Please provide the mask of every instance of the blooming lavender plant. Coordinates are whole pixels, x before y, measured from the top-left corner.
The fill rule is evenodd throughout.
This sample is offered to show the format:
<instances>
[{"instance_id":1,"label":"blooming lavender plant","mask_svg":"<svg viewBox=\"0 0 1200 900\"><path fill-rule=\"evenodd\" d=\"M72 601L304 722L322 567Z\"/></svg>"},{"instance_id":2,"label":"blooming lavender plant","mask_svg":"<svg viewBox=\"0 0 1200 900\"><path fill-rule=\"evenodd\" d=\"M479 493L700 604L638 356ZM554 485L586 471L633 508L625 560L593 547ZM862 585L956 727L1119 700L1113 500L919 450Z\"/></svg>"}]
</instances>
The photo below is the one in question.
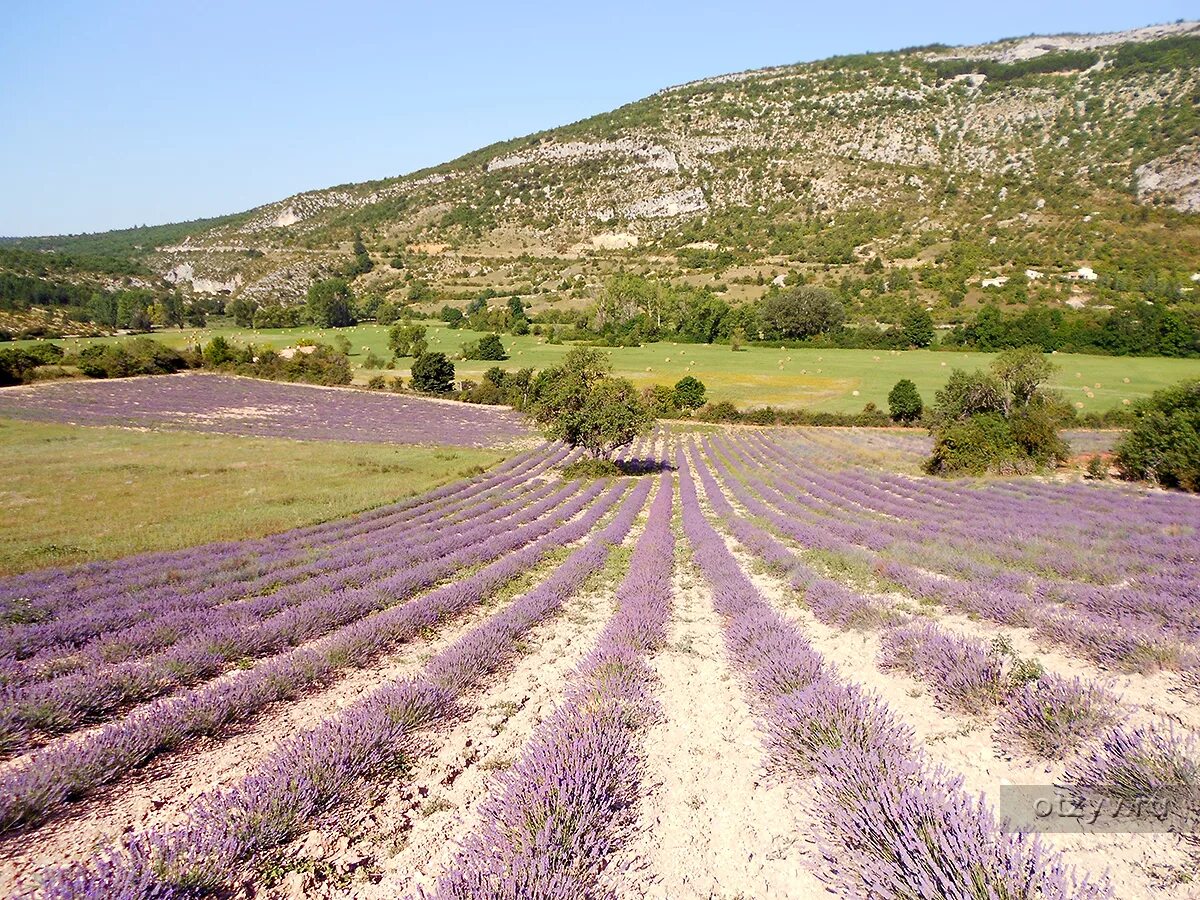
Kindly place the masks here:
<instances>
[{"instance_id":1,"label":"blooming lavender plant","mask_svg":"<svg viewBox=\"0 0 1200 900\"><path fill-rule=\"evenodd\" d=\"M95 425L104 424L161 427L220 433L319 440L446 444L464 446L497 446L530 436L520 416L510 410L472 404L458 404L418 397L388 395L350 389L336 389L205 374L188 374L165 377L66 382L4 392L0 397L0 415L31 420Z\"/></svg>"},{"instance_id":2,"label":"blooming lavender plant","mask_svg":"<svg viewBox=\"0 0 1200 900\"><path fill-rule=\"evenodd\" d=\"M670 603L674 540L670 531L673 485L664 475L643 534L631 558L629 572L617 592L617 612L571 680L565 703L535 731L524 754L482 808L483 825L468 838L449 871L438 880L437 898L493 898L582 898L598 896L599 877L631 822L643 777L643 764L635 736L654 708L651 692L655 676L644 655L663 642Z\"/></svg>"},{"instance_id":3,"label":"blooming lavender plant","mask_svg":"<svg viewBox=\"0 0 1200 900\"><path fill-rule=\"evenodd\" d=\"M518 637L556 611L603 564L612 549L629 531L652 486L647 481L633 489L613 520L568 557L549 578L433 657L420 677L389 682L335 717L280 745L262 764L232 787L204 795L192 804L182 824L135 834L120 846L101 851L94 859L51 869L26 896L59 900L121 896L122 900L194 897L210 893L235 879L243 860L293 837L318 816L346 800L363 781L394 766L408 746L408 733L456 713L456 697L496 671L517 652ZM623 493L626 485L616 485L612 490Z\"/></svg>"},{"instance_id":4,"label":"blooming lavender plant","mask_svg":"<svg viewBox=\"0 0 1200 900\"><path fill-rule=\"evenodd\" d=\"M1014 692L1005 703L996 727L997 736L1005 745L1034 756L1049 759L1061 759L1115 724L1118 716L1117 700L1107 692L1078 678L1068 680L1054 675L1044 675Z\"/></svg>"}]
</instances>

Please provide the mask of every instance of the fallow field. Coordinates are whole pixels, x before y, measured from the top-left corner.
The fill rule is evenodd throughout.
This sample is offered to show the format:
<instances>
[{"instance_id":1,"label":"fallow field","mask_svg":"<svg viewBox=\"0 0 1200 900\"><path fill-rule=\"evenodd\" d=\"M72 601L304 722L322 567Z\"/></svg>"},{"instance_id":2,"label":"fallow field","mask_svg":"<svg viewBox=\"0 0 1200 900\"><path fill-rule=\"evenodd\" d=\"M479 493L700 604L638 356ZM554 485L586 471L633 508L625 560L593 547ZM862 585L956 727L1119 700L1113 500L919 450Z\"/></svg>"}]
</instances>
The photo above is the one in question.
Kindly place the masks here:
<instances>
[{"instance_id":1,"label":"fallow field","mask_svg":"<svg viewBox=\"0 0 1200 900\"><path fill-rule=\"evenodd\" d=\"M555 444L526 445L489 470L362 513L258 537L28 572L0 579L0 887L12 897L576 898L580 897L1195 898L1200 867L1186 807L1165 819L1090 823L1035 812L1081 794L1113 800L1199 787L1200 501L1190 495L1052 479L940 481L914 475L925 438L916 431L728 428L662 429L624 451L629 476L582 483L559 474L572 452ZM334 420L317 414L309 427L320 437ZM345 391L316 391L334 407ZM174 386L194 376L141 382Z\"/></svg>"}]
</instances>

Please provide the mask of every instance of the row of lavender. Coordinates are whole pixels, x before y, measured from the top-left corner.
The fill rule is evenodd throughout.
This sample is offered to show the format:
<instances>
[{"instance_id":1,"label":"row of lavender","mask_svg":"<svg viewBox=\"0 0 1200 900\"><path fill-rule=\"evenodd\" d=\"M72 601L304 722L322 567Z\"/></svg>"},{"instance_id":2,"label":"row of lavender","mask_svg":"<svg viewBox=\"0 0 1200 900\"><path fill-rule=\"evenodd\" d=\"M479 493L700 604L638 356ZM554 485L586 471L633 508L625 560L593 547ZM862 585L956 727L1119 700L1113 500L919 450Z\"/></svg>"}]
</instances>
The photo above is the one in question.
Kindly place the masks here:
<instances>
[{"instance_id":1,"label":"row of lavender","mask_svg":"<svg viewBox=\"0 0 1200 900\"><path fill-rule=\"evenodd\" d=\"M1106 883L1080 878L1035 838L1001 830L985 801L964 791L958 777L930 762L911 734L882 701L855 685L844 683L792 624L775 611L754 586L702 512L686 461L680 456L683 522L697 562L712 587L715 607L724 620L727 651L743 677L766 724L770 757L780 769L810 786L810 812L824 832L822 845L829 867L827 876L851 895L890 898L926 896L1037 898L1098 898L1112 896Z\"/></svg>"},{"instance_id":2,"label":"row of lavender","mask_svg":"<svg viewBox=\"0 0 1200 900\"><path fill-rule=\"evenodd\" d=\"M395 771L405 752L411 752L413 732L460 714L462 697L519 652L521 635L556 611L604 564L613 546L627 536L653 485L647 480L630 490L627 484L614 484L604 495L620 507L608 525L594 532L595 521L580 520L574 532L556 534L556 547L592 534L548 578L432 658L419 676L383 684L355 704L311 730L285 742L236 785L198 798L180 824L137 834L92 858L47 872L27 896L50 898L153 898L194 896L217 890L237 880L247 859L300 833L321 813L351 798L365 780ZM446 588L446 595L430 604L432 614L453 602L451 595L495 588L498 571L486 568ZM527 554L516 561L518 573L535 562ZM513 555L495 565L508 565Z\"/></svg>"},{"instance_id":3,"label":"row of lavender","mask_svg":"<svg viewBox=\"0 0 1200 900\"><path fill-rule=\"evenodd\" d=\"M63 739L17 762L0 774L0 831L37 825L65 803L81 799L162 753L177 749L199 735L221 736L233 725L247 721L270 703L297 697L304 692L329 683L350 668L367 666L384 652L465 612L507 581L522 573L556 548L587 533L619 498L620 488L612 489L593 503L601 489L594 485L552 516L515 531L504 533L468 551L476 561L494 560L468 578L450 582L418 598L371 615L337 631L316 644L300 647L245 671L137 709L112 724L75 740Z\"/></svg>"},{"instance_id":4,"label":"row of lavender","mask_svg":"<svg viewBox=\"0 0 1200 900\"><path fill-rule=\"evenodd\" d=\"M448 485L418 497L334 522L294 529L255 540L207 544L185 550L144 554L115 561L96 562L63 569L43 570L0 579L0 593L8 619L18 621L22 616L35 622L53 619L63 611L89 608L98 603L148 599L152 601L222 590L215 603L254 591L254 579L270 579L275 571L298 560L311 560L343 542L366 535L388 523L412 520L440 507L504 485L521 483L522 477L563 457L564 451L545 446L504 463L488 475ZM14 608L17 601L23 601L23 608Z\"/></svg>"},{"instance_id":5,"label":"row of lavender","mask_svg":"<svg viewBox=\"0 0 1200 900\"><path fill-rule=\"evenodd\" d=\"M629 831L645 779L644 761L637 737L658 709L653 693L657 678L646 657L664 642L671 601L674 542L671 526L674 487L670 476L663 475L643 533L632 556L628 574L616 592L617 611L572 679L564 702L554 714L539 725L520 760L502 779L481 810L482 825L468 837L449 870L438 881L437 896L443 900L481 900L485 898L573 898L599 896L597 885L615 850Z\"/></svg>"},{"instance_id":6,"label":"row of lavender","mask_svg":"<svg viewBox=\"0 0 1200 900\"><path fill-rule=\"evenodd\" d=\"M519 493L531 498L539 483L521 481L492 489L380 527L380 539L358 545L343 541L327 549L320 558L297 567L279 567L261 581L223 586L218 590L192 592L172 590L169 595L118 595L75 608L43 623L9 626L0 637L0 644L12 662L5 664L3 680L9 684L36 681L88 665L112 663L167 647L183 632L192 632L221 616L269 614L292 604L298 597L366 584L401 556L419 555L420 548L454 527L511 511L511 501Z\"/></svg>"},{"instance_id":7,"label":"row of lavender","mask_svg":"<svg viewBox=\"0 0 1200 900\"><path fill-rule=\"evenodd\" d=\"M558 548L587 534L618 499L619 487L604 493L598 484L581 491L580 485L535 479L514 497L503 515L427 543L423 557L376 584L373 592L345 591L319 595L303 607L307 618L279 615L255 628L227 631L221 660L228 660L230 648L291 647L320 632L328 635L245 671L234 669L228 677L122 713L118 720L77 740L63 737L42 751L14 761L0 776L0 831L35 826L69 801L81 799L162 753L178 749L197 736L221 737L235 724L244 723L269 704L327 684L352 667L361 667L414 636L453 619ZM42 709L55 709L67 724L80 724L79 710L121 712L121 706L106 701L123 696L127 701L185 686L179 675L185 662L199 666L184 644L180 649L105 671L31 686L42 692L17 695L6 709L10 740L34 743L29 720L39 713L28 701L35 695ZM547 493L553 494L527 508L522 504ZM467 568L472 577L455 581L453 576ZM419 593L442 581L447 583L428 594Z\"/></svg>"},{"instance_id":8,"label":"row of lavender","mask_svg":"<svg viewBox=\"0 0 1200 900\"><path fill-rule=\"evenodd\" d=\"M133 623L79 644L65 638L40 650L38 668L10 660L3 669L10 675L0 697L0 746L11 750L29 744L37 734L61 733L89 721L97 721L132 704L208 679L232 663L279 652L396 603L486 553L492 543L562 504L579 486L572 483L556 491L552 482L533 482L495 502L465 508L461 518L480 520L464 528L457 515L427 523L423 531L410 527L414 545L406 550L376 553L352 566L353 555L347 553L347 570L271 591L252 600L189 609L176 606L150 607L155 619L143 626L141 610ZM6 636L13 643L66 633L78 636L80 621L94 621L83 611L39 627L33 634L14 626ZM109 663L105 651L115 643L135 648L136 658ZM45 664L59 659L66 665Z\"/></svg>"},{"instance_id":9,"label":"row of lavender","mask_svg":"<svg viewBox=\"0 0 1200 900\"><path fill-rule=\"evenodd\" d=\"M868 597L814 571L792 550L759 525L737 514L701 456L695 464L712 509L741 544L791 580L818 621L841 628L883 627L881 667L902 670L927 682L944 705L976 716L997 708L996 741L1016 754L1059 760L1075 754L1074 766L1063 776L1064 783L1075 788L1103 784L1127 797L1149 796L1169 784L1200 787L1200 741L1167 722L1136 727L1117 727L1124 712L1118 700L1103 689L1080 678L1065 679L1025 663L1007 649L949 633L930 622L894 608L883 599Z\"/></svg>"},{"instance_id":10,"label":"row of lavender","mask_svg":"<svg viewBox=\"0 0 1200 900\"><path fill-rule=\"evenodd\" d=\"M1080 584L1064 578L1010 567L980 558L995 553L982 526L972 543L958 548L921 515L913 524L837 508L852 501L840 497L864 494L863 485L842 484L840 494L821 481L829 477L812 466L803 472L798 464L730 443L709 444L709 458L724 472L726 458L734 469L724 475L725 484L742 505L803 546L831 552L917 596L1007 624L1034 627L1041 636L1069 646L1102 663L1143 670L1165 665L1182 668L1196 665L1194 642L1200 631L1200 585L1195 562L1196 529L1183 523L1191 510L1167 506L1168 515L1158 517L1167 524L1131 526L1131 532L1169 530L1140 562L1129 562L1124 581L1109 585ZM995 543L1017 526L982 509L980 519L1002 529ZM1137 553L1110 546L1110 557L1121 560L1136 559ZM935 503L944 487L929 485ZM925 531L933 536L931 543L922 538ZM1037 506L1031 506L1030 517L1037 517ZM909 515L919 517L915 505Z\"/></svg>"}]
</instances>

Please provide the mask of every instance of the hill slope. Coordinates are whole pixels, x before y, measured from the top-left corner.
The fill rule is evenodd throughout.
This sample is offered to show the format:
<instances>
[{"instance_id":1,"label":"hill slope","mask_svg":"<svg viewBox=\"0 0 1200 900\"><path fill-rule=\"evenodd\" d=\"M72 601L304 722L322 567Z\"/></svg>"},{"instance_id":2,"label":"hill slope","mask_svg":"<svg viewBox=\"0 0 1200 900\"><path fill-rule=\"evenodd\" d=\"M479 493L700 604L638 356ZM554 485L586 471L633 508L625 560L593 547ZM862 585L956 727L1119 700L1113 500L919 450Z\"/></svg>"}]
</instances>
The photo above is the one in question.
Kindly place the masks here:
<instances>
[{"instance_id":1,"label":"hill slope","mask_svg":"<svg viewBox=\"0 0 1200 900\"><path fill-rule=\"evenodd\" d=\"M1111 292L1146 291L1170 301L1187 300L1191 276L1200 267L1200 24L1180 23L1109 35L1033 37L963 48L930 47L860 55L723 76L674 87L603 115L490 147L413 175L307 192L233 217L155 229L116 242L111 236L16 241L24 248L123 254L145 271L188 290L285 304L299 299L313 279L345 268L357 232L375 260L374 270L357 278L356 289L434 307L485 291L521 293L534 309L578 307L597 294L608 274L623 269L714 286L732 301L760 297L772 280L792 272L839 285L858 300L857 315L886 321L897 298L922 301L945 321L987 298L1019 305L1035 300L1076 306L1104 302Z\"/></svg>"}]
</instances>

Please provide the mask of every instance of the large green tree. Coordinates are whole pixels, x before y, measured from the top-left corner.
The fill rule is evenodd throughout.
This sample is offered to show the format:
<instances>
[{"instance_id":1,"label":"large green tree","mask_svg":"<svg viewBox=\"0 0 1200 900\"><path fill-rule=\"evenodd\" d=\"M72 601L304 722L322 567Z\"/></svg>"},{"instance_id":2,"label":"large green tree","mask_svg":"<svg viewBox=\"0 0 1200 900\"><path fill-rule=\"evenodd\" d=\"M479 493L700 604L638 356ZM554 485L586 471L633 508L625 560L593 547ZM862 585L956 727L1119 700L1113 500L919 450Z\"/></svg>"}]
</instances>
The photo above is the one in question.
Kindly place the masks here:
<instances>
[{"instance_id":1,"label":"large green tree","mask_svg":"<svg viewBox=\"0 0 1200 900\"><path fill-rule=\"evenodd\" d=\"M760 302L759 312L763 321L783 337L800 339L823 333L842 325L845 320L845 309L834 294L826 288L810 285L803 285L793 289L769 294Z\"/></svg>"},{"instance_id":2,"label":"large green tree","mask_svg":"<svg viewBox=\"0 0 1200 900\"><path fill-rule=\"evenodd\" d=\"M650 429L654 419L630 380L611 377L609 360L605 354L592 348L575 348L567 353L560 366L544 371L538 380L537 396L530 410L530 416L548 438L563 441L575 447L582 447L594 458L606 457Z\"/></svg>"},{"instance_id":3,"label":"large green tree","mask_svg":"<svg viewBox=\"0 0 1200 900\"><path fill-rule=\"evenodd\" d=\"M443 352L426 352L415 358L412 367L412 385L416 390L429 393L447 393L452 390L455 371L454 365Z\"/></svg>"},{"instance_id":4,"label":"large green tree","mask_svg":"<svg viewBox=\"0 0 1200 900\"><path fill-rule=\"evenodd\" d=\"M395 357L419 357L427 350L426 327L409 323L395 325L389 330L388 345Z\"/></svg>"},{"instance_id":5,"label":"large green tree","mask_svg":"<svg viewBox=\"0 0 1200 900\"><path fill-rule=\"evenodd\" d=\"M308 289L306 307L307 316L312 324L322 327L344 327L354 324L353 308L354 298L349 285L345 279L336 277L314 282Z\"/></svg>"}]
</instances>

